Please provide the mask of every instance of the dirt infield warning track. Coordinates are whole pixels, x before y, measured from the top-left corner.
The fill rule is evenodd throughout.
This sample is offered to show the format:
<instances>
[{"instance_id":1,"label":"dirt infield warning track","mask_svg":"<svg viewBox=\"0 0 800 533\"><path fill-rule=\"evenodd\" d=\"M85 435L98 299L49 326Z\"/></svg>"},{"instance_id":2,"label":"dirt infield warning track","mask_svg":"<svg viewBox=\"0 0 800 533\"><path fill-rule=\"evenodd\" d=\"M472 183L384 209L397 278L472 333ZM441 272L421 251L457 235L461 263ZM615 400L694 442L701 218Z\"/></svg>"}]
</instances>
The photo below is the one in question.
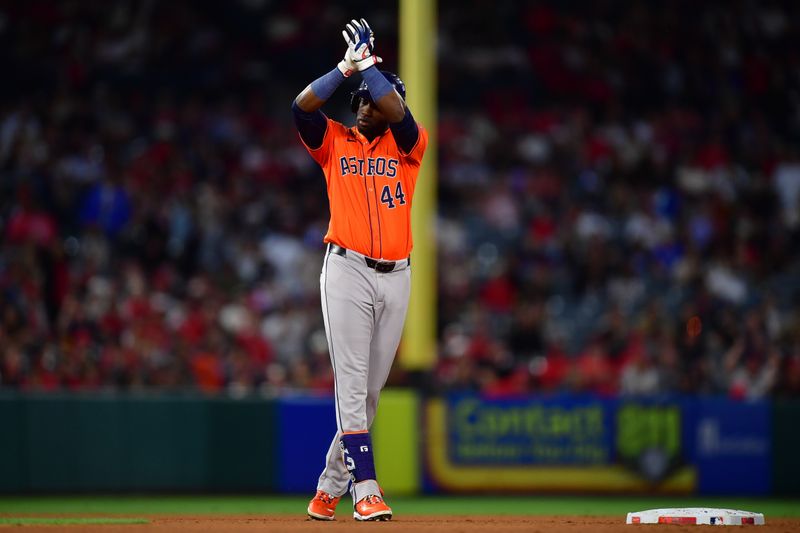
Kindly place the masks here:
<instances>
[{"instance_id":1,"label":"dirt infield warning track","mask_svg":"<svg viewBox=\"0 0 800 533\"><path fill-rule=\"evenodd\" d=\"M659 526L625 525L625 517L549 516L432 516L428 515L400 516L390 522L359 523L344 515L333 522L312 521L298 515L272 515L222 516L148 515L135 517L150 519L150 524L110 525L45 526L37 525L15 526L0 526L0 532L7 529L24 533L66 531L82 531L102 533L134 533L159 531L168 532L330 532L359 530L428 533L491 533L514 532L539 533L617 532L634 533L641 528L651 532L655 526L665 533L694 532L705 530L706 526L683 526L669 525ZM740 526L748 529L755 528L758 533L789 533L800 532L800 519L766 518L766 524L762 526Z\"/></svg>"}]
</instances>

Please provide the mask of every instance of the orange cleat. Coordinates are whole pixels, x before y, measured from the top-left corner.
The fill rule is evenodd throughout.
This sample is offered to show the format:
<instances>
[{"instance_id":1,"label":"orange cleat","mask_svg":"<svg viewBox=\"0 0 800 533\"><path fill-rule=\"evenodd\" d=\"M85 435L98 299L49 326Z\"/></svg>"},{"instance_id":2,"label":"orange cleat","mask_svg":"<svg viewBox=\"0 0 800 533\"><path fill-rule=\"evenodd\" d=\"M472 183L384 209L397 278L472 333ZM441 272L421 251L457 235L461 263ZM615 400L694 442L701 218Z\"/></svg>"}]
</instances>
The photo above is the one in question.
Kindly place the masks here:
<instances>
[{"instance_id":1,"label":"orange cleat","mask_svg":"<svg viewBox=\"0 0 800 533\"><path fill-rule=\"evenodd\" d=\"M379 521L391 520L392 516L392 510L385 502L381 496L373 495L368 495L355 504L354 519L361 521Z\"/></svg>"},{"instance_id":2,"label":"orange cleat","mask_svg":"<svg viewBox=\"0 0 800 533\"><path fill-rule=\"evenodd\" d=\"M319 520L331 521L335 519L335 509L340 500L340 497L336 497L319 489L309 503L307 511L308 516L312 519Z\"/></svg>"}]
</instances>

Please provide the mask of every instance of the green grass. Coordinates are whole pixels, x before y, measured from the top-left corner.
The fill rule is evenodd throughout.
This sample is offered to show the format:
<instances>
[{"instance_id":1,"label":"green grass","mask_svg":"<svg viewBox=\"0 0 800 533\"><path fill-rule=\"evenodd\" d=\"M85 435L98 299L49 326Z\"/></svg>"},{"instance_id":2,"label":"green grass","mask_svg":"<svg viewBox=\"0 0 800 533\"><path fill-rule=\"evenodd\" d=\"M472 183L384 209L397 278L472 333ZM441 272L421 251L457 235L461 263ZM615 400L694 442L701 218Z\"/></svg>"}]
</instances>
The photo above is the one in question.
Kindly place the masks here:
<instances>
[{"instance_id":1,"label":"green grass","mask_svg":"<svg viewBox=\"0 0 800 533\"><path fill-rule=\"evenodd\" d=\"M710 507L739 509L764 513L765 517L800 517L800 499L780 499L704 497L700 496L672 497L583 497L561 496L477 496L471 497L432 496L428 497L390 497L389 502L397 514L424 514L495 515L520 514L624 516L627 512L666 507ZM185 514L304 514L309 497L269 496L132 496L0 497L0 514L101 514L106 515Z\"/></svg>"},{"instance_id":2,"label":"green grass","mask_svg":"<svg viewBox=\"0 0 800 533\"><path fill-rule=\"evenodd\" d=\"M146 524L150 522L147 519L133 518L68 518L64 517L54 518L30 517L0 517L0 525L24 526L29 525L106 525L111 524L115 525L124 524Z\"/></svg>"}]
</instances>

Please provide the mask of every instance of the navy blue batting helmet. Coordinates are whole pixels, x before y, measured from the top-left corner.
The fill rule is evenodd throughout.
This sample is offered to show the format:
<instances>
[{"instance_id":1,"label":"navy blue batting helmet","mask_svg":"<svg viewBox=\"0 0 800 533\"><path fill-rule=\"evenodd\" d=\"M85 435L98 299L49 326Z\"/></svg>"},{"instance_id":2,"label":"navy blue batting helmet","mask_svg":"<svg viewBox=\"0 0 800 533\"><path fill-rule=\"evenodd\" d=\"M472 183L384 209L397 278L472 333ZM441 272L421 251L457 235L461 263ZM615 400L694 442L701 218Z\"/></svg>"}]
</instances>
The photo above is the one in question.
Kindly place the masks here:
<instances>
[{"instance_id":1,"label":"navy blue batting helmet","mask_svg":"<svg viewBox=\"0 0 800 533\"><path fill-rule=\"evenodd\" d=\"M355 113L358 109L360 98L365 98L370 99L370 96L367 83L364 79L357 89L351 93L351 110ZM383 75L394 87L403 99L405 100L406 94L405 86L402 80L394 73L386 71L380 71Z\"/></svg>"}]
</instances>

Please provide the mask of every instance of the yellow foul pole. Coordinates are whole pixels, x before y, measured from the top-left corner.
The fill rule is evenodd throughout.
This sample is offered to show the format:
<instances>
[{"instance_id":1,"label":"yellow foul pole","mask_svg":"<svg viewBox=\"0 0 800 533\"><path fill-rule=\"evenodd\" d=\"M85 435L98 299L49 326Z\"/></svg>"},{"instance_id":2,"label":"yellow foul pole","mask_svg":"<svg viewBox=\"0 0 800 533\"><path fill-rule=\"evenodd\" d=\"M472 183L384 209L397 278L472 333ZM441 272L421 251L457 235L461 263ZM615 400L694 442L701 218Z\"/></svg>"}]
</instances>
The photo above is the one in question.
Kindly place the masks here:
<instances>
[{"instance_id":1,"label":"yellow foul pole","mask_svg":"<svg viewBox=\"0 0 800 533\"><path fill-rule=\"evenodd\" d=\"M399 0L399 58L400 76L406 84L408 105L417 121L425 127L429 135L429 142L418 178L413 200L412 215L412 227L414 243L412 254L412 282L411 295L403 342L399 360L402 367L408 370L423 370L432 367L436 361L436 348L437 296L435 223L437 202L436 197L437 165L437 81L436 58L436 0Z\"/></svg>"}]
</instances>

